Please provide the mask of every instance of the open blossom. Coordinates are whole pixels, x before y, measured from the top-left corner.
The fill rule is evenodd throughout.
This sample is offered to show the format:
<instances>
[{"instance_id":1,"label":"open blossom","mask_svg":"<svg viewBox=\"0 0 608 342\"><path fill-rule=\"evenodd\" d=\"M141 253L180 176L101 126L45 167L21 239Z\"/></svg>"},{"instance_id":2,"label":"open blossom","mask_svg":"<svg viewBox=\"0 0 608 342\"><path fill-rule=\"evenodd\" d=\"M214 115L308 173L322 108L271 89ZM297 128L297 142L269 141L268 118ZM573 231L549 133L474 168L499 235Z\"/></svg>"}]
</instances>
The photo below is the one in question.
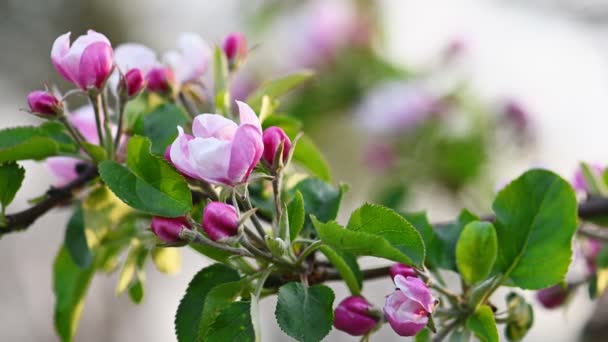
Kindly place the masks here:
<instances>
[{"instance_id":1,"label":"open blossom","mask_svg":"<svg viewBox=\"0 0 608 342\"><path fill-rule=\"evenodd\" d=\"M94 144L98 144L99 140L96 129L95 116L92 106L86 105L68 114L67 117L68 121L74 126L87 142ZM46 164L47 166L57 179L56 186L62 186L72 181L78 177L78 174L76 170L77 165L83 161L76 158L66 157L51 157L46 160Z\"/></svg>"},{"instance_id":2,"label":"open blossom","mask_svg":"<svg viewBox=\"0 0 608 342\"><path fill-rule=\"evenodd\" d=\"M417 277L415 270L411 267L404 264L398 263L394 263L389 269L390 274L392 279L394 280L397 275L400 275L404 277Z\"/></svg>"},{"instance_id":3,"label":"open blossom","mask_svg":"<svg viewBox=\"0 0 608 342\"><path fill-rule=\"evenodd\" d=\"M371 314L372 306L365 298L358 296L350 296L342 301L335 310L334 317L334 325L337 329L354 336L361 336L366 334L370 331L377 325L379 318Z\"/></svg>"},{"instance_id":4,"label":"open blossom","mask_svg":"<svg viewBox=\"0 0 608 342\"><path fill-rule=\"evenodd\" d=\"M70 46L70 32L63 34L56 39L52 47L51 58L53 64L62 77L84 90L91 88L101 89L111 73L113 65L113 52L110 41L102 34L89 30L87 34L79 37Z\"/></svg>"},{"instance_id":5,"label":"open blossom","mask_svg":"<svg viewBox=\"0 0 608 342\"><path fill-rule=\"evenodd\" d=\"M239 218L235 207L221 202L211 202L206 205L204 211L202 221L203 230L206 232L210 239L217 241L236 235L238 232Z\"/></svg>"},{"instance_id":6,"label":"open blossom","mask_svg":"<svg viewBox=\"0 0 608 342\"><path fill-rule=\"evenodd\" d=\"M438 109L440 100L420 85L403 82L392 81L383 84L371 90L357 110L356 115L359 126L363 129L372 133L386 135L395 134L414 127L428 118Z\"/></svg>"},{"instance_id":7,"label":"open blossom","mask_svg":"<svg viewBox=\"0 0 608 342\"><path fill-rule=\"evenodd\" d=\"M178 50L172 50L167 52L164 56L164 60L171 68L174 72L178 82L181 84L189 82L194 82L200 79L206 71L210 62L211 56L211 50L206 42L198 35L194 33L181 33L177 41Z\"/></svg>"},{"instance_id":8,"label":"open blossom","mask_svg":"<svg viewBox=\"0 0 608 342\"><path fill-rule=\"evenodd\" d=\"M397 289L387 297L384 309L385 317L394 331L401 336L414 336L428 324L428 316L433 312L435 304L435 300L426 284L422 280L412 277L405 277L401 275L397 275L394 280Z\"/></svg>"},{"instance_id":9,"label":"open blossom","mask_svg":"<svg viewBox=\"0 0 608 342\"><path fill-rule=\"evenodd\" d=\"M169 218L154 216L151 221L151 228L155 235L156 235L163 241L168 243L172 243L180 241L179 233L185 228L187 229L191 229L185 217Z\"/></svg>"},{"instance_id":10,"label":"open blossom","mask_svg":"<svg viewBox=\"0 0 608 342\"><path fill-rule=\"evenodd\" d=\"M194 120L192 128L193 136L186 134L182 127L178 127L178 136L171 146L169 154L170 160L179 171L192 178L204 180L211 183L217 184L234 185L245 182L260 159L263 151L262 131L259 119L253 111L247 104L237 101L240 114L240 125L220 115L214 114L200 114Z\"/></svg>"}]
</instances>

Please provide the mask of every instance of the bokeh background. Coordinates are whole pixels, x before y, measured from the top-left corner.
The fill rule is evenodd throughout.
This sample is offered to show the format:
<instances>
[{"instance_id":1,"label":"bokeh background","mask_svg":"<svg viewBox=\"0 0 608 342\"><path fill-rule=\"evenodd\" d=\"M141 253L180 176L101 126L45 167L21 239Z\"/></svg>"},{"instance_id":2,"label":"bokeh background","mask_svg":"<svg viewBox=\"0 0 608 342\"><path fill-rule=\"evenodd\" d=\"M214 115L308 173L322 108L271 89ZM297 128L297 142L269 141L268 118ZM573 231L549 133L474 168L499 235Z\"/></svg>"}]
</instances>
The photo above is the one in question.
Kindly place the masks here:
<instances>
[{"instance_id":1,"label":"bokeh background","mask_svg":"<svg viewBox=\"0 0 608 342\"><path fill-rule=\"evenodd\" d=\"M331 164L334 180L351 184L342 209L343 215L364 201L377 199L387 175L406 183L407 198L394 205L411 210L426 209L434 222L453 218L464 205L482 214L489 209L492 191L529 167L543 166L570 178L580 160L602 163L608 159L606 127L608 123L608 1L556 0L515 1L461 0L345 1L371 17L377 35L368 46L380 59L409 75L422 75L425 85L437 90L444 83L466 82L468 91L492 124L485 127L493 147L484 152L487 163L481 166L475 180L455 190L452 182L417 182L416 165L393 169L388 174L369 166L380 162L366 159L366 152L383 139L361 119L376 83L367 81L358 89L346 89L345 101L304 117L304 129L313 136ZM305 14L321 2L291 1L280 2L262 1L120 0L89 1L67 0L1 0L0 9L0 127L37 123L37 119L19 110L25 107L25 95L48 81L66 87L53 70L49 58L51 44L58 35L69 30L78 35L90 27L107 35L114 45L131 41L140 42L160 51L173 47L177 34L186 30L198 33L210 43L219 44L228 32L244 31L254 49L246 67L257 77L268 78L297 67L297 63L318 69L320 79L332 75L353 56L342 55L328 63L298 59L293 55L308 26L320 25L321 18ZM0 341L57 341L53 328L52 262L62 238L69 211L58 209L38 220L27 232L9 235L0 240ZM182 270L177 276L160 275L150 264L145 301L136 307L126 296L114 296L117 275L97 275L87 296L77 341L174 341L173 318L180 299L191 277L208 262L190 250L184 250ZM582 339L586 324L593 315L592 327L601 327L608 320L581 289L566 308L552 311L537 307L534 325L525 340L572 341ZM44 192L54 179L43 164L24 162L27 171L24 186L8 212L27 208L27 201ZM274 300L262 301L265 341L287 341L274 322ZM512 127L500 118L509 100L518 104L526 113L524 143L520 140L523 127ZM388 279L371 281L363 291L371 302L380 305L393 286ZM459 58L450 68L437 67L437 62L456 41ZM399 340L387 326L373 339L386 341ZM314 97L303 96L300 102L337 96L324 90ZM351 338L333 330L327 341L347 341ZM416 140L429 138L406 129L399 136L415 136ZM336 284L337 300L347 294L344 286ZM446 120L442 126L458 126L459 120ZM379 101L386 106L399 99L391 98ZM408 145L395 153L408 153ZM574 276L580 265L575 259ZM503 302L500 292L495 301Z\"/></svg>"}]
</instances>

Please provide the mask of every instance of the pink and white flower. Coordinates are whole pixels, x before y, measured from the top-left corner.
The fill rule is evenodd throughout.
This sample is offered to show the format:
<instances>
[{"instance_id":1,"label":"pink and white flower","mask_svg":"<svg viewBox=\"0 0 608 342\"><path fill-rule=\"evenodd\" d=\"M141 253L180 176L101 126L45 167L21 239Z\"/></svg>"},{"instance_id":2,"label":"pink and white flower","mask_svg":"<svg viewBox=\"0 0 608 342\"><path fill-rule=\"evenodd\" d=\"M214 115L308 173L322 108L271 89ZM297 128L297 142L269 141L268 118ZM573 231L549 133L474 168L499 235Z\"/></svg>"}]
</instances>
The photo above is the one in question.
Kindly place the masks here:
<instances>
[{"instance_id":1,"label":"pink and white flower","mask_svg":"<svg viewBox=\"0 0 608 342\"><path fill-rule=\"evenodd\" d=\"M177 39L178 50L172 50L167 52L164 56L164 60L173 70L180 84L198 81L205 73L209 65L211 57L211 50L208 44L198 35L194 33L182 33Z\"/></svg>"},{"instance_id":2,"label":"pink and white flower","mask_svg":"<svg viewBox=\"0 0 608 342\"><path fill-rule=\"evenodd\" d=\"M433 312L436 302L426 284L420 279L413 277L405 277L399 274L395 276L394 282L397 288L394 292L387 297L384 309L385 317L395 332L401 336L414 336L428 324L428 316Z\"/></svg>"}]
</instances>

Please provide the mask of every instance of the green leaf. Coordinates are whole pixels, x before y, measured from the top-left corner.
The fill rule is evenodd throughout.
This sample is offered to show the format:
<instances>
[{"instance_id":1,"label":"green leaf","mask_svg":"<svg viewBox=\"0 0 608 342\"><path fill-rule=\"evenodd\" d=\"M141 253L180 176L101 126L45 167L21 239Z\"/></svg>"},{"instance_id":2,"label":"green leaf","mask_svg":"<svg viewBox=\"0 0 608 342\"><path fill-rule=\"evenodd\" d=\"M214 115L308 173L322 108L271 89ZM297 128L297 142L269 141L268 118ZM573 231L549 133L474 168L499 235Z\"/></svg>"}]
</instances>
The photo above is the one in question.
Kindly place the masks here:
<instances>
[{"instance_id":1,"label":"green leaf","mask_svg":"<svg viewBox=\"0 0 608 342\"><path fill-rule=\"evenodd\" d=\"M282 286L279 290L275 316L280 327L285 333L300 342L316 342L320 341L328 334L331 329L333 320L333 312L332 307L335 296L331 288L323 285L319 285L307 287L300 283L292 282Z\"/></svg>"},{"instance_id":2,"label":"green leaf","mask_svg":"<svg viewBox=\"0 0 608 342\"><path fill-rule=\"evenodd\" d=\"M185 126L189 121L189 116L178 105L166 103L157 107L151 112L139 118L142 122L139 128L135 133L149 138L152 144L151 151L153 154L162 156L166 148L174 141L177 136L177 126Z\"/></svg>"},{"instance_id":3,"label":"green leaf","mask_svg":"<svg viewBox=\"0 0 608 342\"><path fill-rule=\"evenodd\" d=\"M303 134L296 144L293 154L293 160L309 171L315 176L327 182L331 182L331 173L329 164L311 138Z\"/></svg>"},{"instance_id":4,"label":"green leaf","mask_svg":"<svg viewBox=\"0 0 608 342\"><path fill-rule=\"evenodd\" d=\"M83 307L85 295L94 273L94 269L91 265L88 269L82 269L75 263L65 247L62 247L59 252L55 260L53 267L53 287L56 301L55 303L54 318L55 328L62 342L67 342L72 341L76 333Z\"/></svg>"},{"instance_id":5,"label":"green leaf","mask_svg":"<svg viewBox=\"0 0 608 342\"><path fill-rule=\"evenodd\" d=\"M92 157L96 162L100 162L106 159L107 159L107 154L106 150L102 147L98 145L93 144L86 142L81 142L85 150L86 149L87 153L92 156Z\"/></svg>"},{"instance_id":6,"label":"green leaf","mask_svg":"<svg viewBox=\"0 0 608 342\"><path fill-rule=\"evenodd\" d=\"M158 271L162 273L169 274L174 274L178 273L181 267L181 254L179 248L161 247L157 247L152 249L152 259Z\"/></svg>"},{"instance_id":7,"label":"green leaf","mask_svg":"<svg viewBox=\"0 0 608 342\"><path fill-rule=\"evenodd\" d=\"M571 260L572 252L572 240L577 227L577 200L574 192L568 183L557 175L545 170L533 170L525 173L502 190L493 202L493 209L496 215L495 225L498 239L498 255L494 271L503 273L504 278L519 287L526 289L543 289L563 280Z\"/></svg>"},{"instance_id":8,"label":"green leaf","mask_svg":"<svg viewBox=\"0 0 608 342\"><path fill-rule=\"evenodd\" d=\"M367 233L354 231L345 228L333 221L326 223L322 223L313 217L312 221L321 240L326 244L337 250L363 256L374 256L406 264L413 264L412 260L398 249L392 246L390 242L380 236Z\"/></svg>"},{"instance_id":9,"label":"green leaf","mask_svg":"<svg viewBox=\"0 0 608 342\"><path fill-rule=\"evenodd\" d=\"M312 224L310 220L310 215L315 216L319 221L326 222L335 219L337 215L342 197L343 193L342 187L334 187L320 179L314 178L307 178L298 183L295 187L293 191L300 191L304 202L306 217L304 229L309 231L312 230Z\"/></svg>"},{"instance_id":10,"label":"green leaf","mask_svg":"<svg viewBox=\"0 0 608 342\"><path fill-rule=\"evenodd\" d=\"M81 205L77 205L72 216L68 222L67 228L65 233L64 244L74 263L82 269L89 268L93 260L93 257L88 245L85 233L85 227L83 211Z\"/></svg>"},{"instance_id":11,"label":"green leaf","mask_svg":"<svg viewBox=\"0 0 608 342\"><path fill-rule=\"evenodd\" d=\"M434 270L442 264L442 260L444 257L445 250L443 242L439 238L429 221L425 212L418 212L414 213L400 213L408 222L410 222L419 233L423 240L425 247L425 264L429 269Z\"/></svg>"},{"instance_id":12,"label":"green leaf","mask_svg":"<svg viewBox=\"0 0 608 342\"><path fill-rule=\"evenodd\" d=\"M185 294L178 307L175 319L175 330L178 341L183 342L189 342L196 341L199 334L199 330L207 295L214 287L224 283L238 281L240 278L236 271L222 264L214 264L199 271L194 277L189 284Z\"/></svg>"},{"instance_id":13,"label":"green leaf","mask_svg":"<svg viewBox=\"0 0 608 342\"><path fill-rule=\"evenodd\" d=\"M144 289L144 285L143 278L137 277L137 278L129 288L128 294L133 303L138 304L140 304L143 300L145 291Z\"/></svg>"},{"instance_id":14,"label":"green leaf","mask_svg":"<svg viewBox=\"0 0 608 342\"><path fill-rule=\"evenodd\" d=\"M482 342L498 342L499 340L497 328L492 309L487 305L480 306L475 313L467 319L467 327L472 330L476 337Z\"/></svg>"},{"instance_id":15,"label":"green leaf","mask_svg":"<svg viewBox=\"0 0 608 342\"><path fill-rule=\"evenodd\" d=\"M256 341L250 314L250 302L233 302L221 312L209 329L206 341L204 342L223 342L227 341L250 342Z\"/></svg>"},{"instance_id":16,"label":"green leaf","mask_svg":"<svg viewBox=\"0 0 608 342\"><path fill-rule=\"evenodd\" d=\"M436 239L430 243L432 254L436 258L437 266L438 267L458 272L456 264L456 246L462 231L467 224L473 221L480 220L477 216L465 209L460 214L456 222L445 225L436 225L433 229Z\"/></svg>"},{"instance_id":17,"label":"green leaf","mask_svg":"<svg viewBox=\"0 0 608 342\"><path fill-rule=\"evenodd\" d=\"M18 127L0 130L0 162L23 160L33 159L34 160L39 160L62 153L76 153L79 149L67 134L66 134L62 125L56 122L48 122L38 127L29 126L23 127Z\"/></svg>"},{"instance_id":18,"label":"green leaf","mask_svg":"<svg viewBox=\"0 0 608 342\"><path fill-rule=\"evenodd\" d=\"M215 99L217 112L225 114L229 114L231 101L230 100L230 95L228 87L229 79L230 75L229 74L228 62L222 49L218 46L216 46L213 53L214 77Z\"/></svg>"},{"instance_id":19,"label":"green leaf","mask_svg":"<svg viewBox=\"0 0 608 342\"><path fill-rule=\"evenodd\" d=\"M456 262L460 273L464 280L469 284L474 284L487 278L489 275L496 259L497 251L497 239L496 232L493 225L488 222L475 221L466 225L459 238L456 249Z\"/></svg>"},{"instance_id":20,"label":"green leaf","mask_svg":"<svg viewBox=\"0 0 608 342\"><path fill-rule=\"evenodd\" d=\"M186 182L183 177L161 158L151 155L149 151L150 143L146 138L135 136L130 138L127 150L127 164L129 169L109 160L102 162L99 166L99 171L102 179L115 194L124 202L134 208L146 213L167 217L174 217L181 216L192 208L192 200L191 193Z\"/></svg>"},{"instance_id":21,"label":"green leaf","mask_svg":"<svg viewBox=\"0 0 608 342\"><path fill-rule=\"evenodd\" d=\"M143 267L146 256L147 258L148 251L139 241L135 241L131 244L131 248L124 263L120 273L115 291L115 294L118 295L122 293L129 288L136 279L134 278L137 274L138 270L141 270Z\"/></svg>"},{"instance_id":22,"label":"green leaf","mask_svg":"<svg viewBox=\"0 0 608 342\"><path fill-rule=\"evenodd\" d=\"M361 272L355 257L348 253L342 253L342 255L330 247L328 246L321 246L319 249L327 258L330 263L335 267L348 287L352 295L359 295L360 293L362 284L359 278L362 276ZM350 263L345 259L350 257ZM346 255L346 258L343 256Z\"/></svg>"},{"instance_id":23,"label":"green leaf","mask_svg":"<svg viewBox=\"0 0 608 342\"><path fill-rule=\"evenodd\" d=\"M422 266L424 262L425 248L421 237L417 230L404 218L396 212L388 208L377 205L370 204L366 204L361 207L352 213L347 228L352 231L359 232L381 237L391 244L392 247L408 257L411 260L406 264L413 265Z\"/></svg>"},{"instance_id":24,"label":"green leaf","mask_svg":"<svg viewBox=\"0 0 608 342\"><path fill-rule=\"evenodd\" d=\"M236 300L243 290L245 284L242 280L219 284L211 289L206 296L201 319L198 331L198 341L208 341L207 333L208 335L210 332L210 328L223 310L231 305Z\"/></svg>"},{"instance_id":25,"label":"green leaf","mask_svg":"<svg viewBox=\"0 0 608 342\"><path fill-rule=\"evenodd\" d=\"M23 181L25 174L25 169L16 163L14 162L9 162L7 163L0 163L0 203L2 207L2 213L4 213L6 208L13 200Z\"/></svg>"},{"instance_id":26,"label":"green leaf","mask_svg":"<svg viewBox=\"0 0 608 342\"><path fill-rule=\"evenodd\" d=\"M295 240L300 233L304 226L305 220L305 213L304 200L301 192L297 190L293 199L288 205L288 219L289 223L290 237L291 241Z\"/></svg>"},{"instance_id":27,"label":"green leaf","mask_svg":"<svg viewBox=\"0 0 608 342\"><path fill-rule=\"evenodd\" d=\"M430 342L431 340L431 333L429 329L427 328L423 328L415 337L415 342Z\"/></svg>"},{"instance_id":28,"label":"green leaf","mask_svg":"<svg viewBox=\"0 0 608 342\"><path fill-rule=\"evenodd\" d=\"M264 84L257 90L253 94L248 97L246 102L254 109L258 109L261 107L263 95L266 95L275 98L282 96L311 78L314 74L314 72L307 70L303 70L298 72L276 79L270 81Z\"/></svg>"}]
</instances>

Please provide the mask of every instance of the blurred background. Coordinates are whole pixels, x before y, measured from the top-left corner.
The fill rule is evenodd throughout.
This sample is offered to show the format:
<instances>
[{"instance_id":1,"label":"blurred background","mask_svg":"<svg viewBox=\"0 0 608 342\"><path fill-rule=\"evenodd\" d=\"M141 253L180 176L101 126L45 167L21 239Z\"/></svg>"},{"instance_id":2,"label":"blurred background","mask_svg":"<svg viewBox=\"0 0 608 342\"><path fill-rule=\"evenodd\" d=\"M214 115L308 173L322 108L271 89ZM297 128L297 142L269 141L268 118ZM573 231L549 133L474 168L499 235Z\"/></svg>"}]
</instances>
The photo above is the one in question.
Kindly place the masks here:
<instances>
[{"instance_id":1,"label":"blurred background","mask_svg":"<svg viewBox=\"0 0 608 342\"><path fill-rule=\"evenodd\" d=\"M55 37L70 30L74 37L92 28L107 35L114 45L137 41L161 52L173 47L179 32L197 32L211 44L220 44L228 33L241 30L254 48L232 84L235 97L243 98L262 81L302 68L315 69L316 77L281 103L281 111L298 118L325 154L332 167L334 181L352 185L345 196L341 219L364 201L379 202L402 211L427 210L432 222L452 219L464 206L479 214L488 213L495 191L530 167L546 167L570 179L580 160L601 164L608 159L605 130L608 123L608 0L579 0L489 1L485 0L287 1L212 1L175 0L89 1L67 0L1 0L0 9L0 111L2 127L37 123L37 119L22 112L26 94L48 82L67 88L51 66L49 55ZM53 303L51 265L63 236L69 212L58 209L38 220L27 232L6 236L0 242L0 341L57 341L53 328ZM150 266L144 303L134 306L126 296L114 296L117 275L97 275L87 296L77 341L174 341L173 315L191 277L208 262L195 252L184 249L182 271L174 277L161 275ZM550 311L537 306L534 325L525 340L576 341L608 323L581 288L566 308ZM8 212L27 208L27 200L42 194L55 179L41 163L27 162L24 186ZM289 340L274 323L274 299L262 301L265 340L271 341ZM388 278L367 283L363 294L379 307L393 286ZM398 338L387 326L374 339L388 342ZM333 330L327 341L350 341L351 337ZM578 254L571 273L576 276L582 269ZM347 288L335 285L337 299L345 297ZM496 294L497 305L504 305L503 293ZM374 264L374 260L365 260L363 266Z\"/></svg>"}]
</instances>

